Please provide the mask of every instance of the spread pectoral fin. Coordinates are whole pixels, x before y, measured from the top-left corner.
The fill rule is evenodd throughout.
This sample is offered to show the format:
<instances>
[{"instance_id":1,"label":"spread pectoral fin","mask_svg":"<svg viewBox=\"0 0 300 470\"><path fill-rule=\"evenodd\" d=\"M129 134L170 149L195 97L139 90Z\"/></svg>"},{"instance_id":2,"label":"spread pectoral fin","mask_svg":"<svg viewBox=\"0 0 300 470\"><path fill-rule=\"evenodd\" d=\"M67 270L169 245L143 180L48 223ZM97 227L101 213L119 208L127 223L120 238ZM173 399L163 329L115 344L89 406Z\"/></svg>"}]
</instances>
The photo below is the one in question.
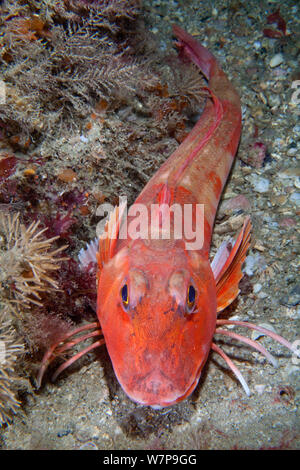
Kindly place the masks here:
<instances>
[{"instance_id":1,"label":"spread pectoral fin","mask_svg":"<svg viewBox=\"0 0 300 470\"><path fill-rule=\"evenodd\" d=\"M250 244L250 236L251 224L250 219L248 216L244 222L243 226L233 247L230 252L228 243L222 244L215 258L212 263L212 269L215 277L217 296L217 313L223 310L232 303L239 293L239 283L243 276L241 269L246 256L246 254Z\"/></svg>"},{"instance_id":2,"label":"spread pectoral fin","mask_svg":"<svg viewBox=\"0 0 300 470\"><path fill-rule=\"evenodd\" d=\"M109 219L105 226L104 232L99 240L99 250L97 254L97 259L99 268L102 269L103 265L109 261L113 257L115 253L115 249L120 229L122 218L124 214L126 207L126 202L120 204L120 206L116 206L114 210L112 211Z\"/></svg>"}]
</instances>

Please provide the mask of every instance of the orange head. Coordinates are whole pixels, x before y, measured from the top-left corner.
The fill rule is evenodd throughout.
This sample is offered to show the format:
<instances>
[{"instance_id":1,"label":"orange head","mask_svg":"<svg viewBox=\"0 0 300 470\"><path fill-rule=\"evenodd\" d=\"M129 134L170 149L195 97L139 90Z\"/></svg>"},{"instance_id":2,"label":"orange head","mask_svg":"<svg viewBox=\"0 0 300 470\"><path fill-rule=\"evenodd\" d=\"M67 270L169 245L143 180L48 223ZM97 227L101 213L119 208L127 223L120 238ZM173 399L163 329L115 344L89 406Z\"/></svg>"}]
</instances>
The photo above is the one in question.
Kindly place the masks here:
<instances>
[{"instance_id":1,"label":"orange head","mask_svg":"<svg viewBox=\"0 0 300 470\"><path fill-rule=\"evenodd\" d=\"M102 268L98 286L98 301L97 312L113 367L120 384L126 393L133 401L156 408L172 405L188 396L196 386L210 349L216 321L216 296L215 283L209 262L195 251L185 251L180 244L168 249L165 240L149 244L141 240L137 240L129 246L123 248Z\"/></svg>"}]
</instances>

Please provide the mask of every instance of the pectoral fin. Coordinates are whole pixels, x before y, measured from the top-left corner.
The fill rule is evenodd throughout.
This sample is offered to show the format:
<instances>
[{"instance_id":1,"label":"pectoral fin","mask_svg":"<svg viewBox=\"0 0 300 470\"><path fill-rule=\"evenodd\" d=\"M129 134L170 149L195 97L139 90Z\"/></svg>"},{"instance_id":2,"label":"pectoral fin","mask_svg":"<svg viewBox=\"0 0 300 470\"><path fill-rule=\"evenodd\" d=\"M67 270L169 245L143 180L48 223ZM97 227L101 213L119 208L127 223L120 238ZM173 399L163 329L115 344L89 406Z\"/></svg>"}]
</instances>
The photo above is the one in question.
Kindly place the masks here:
<instances>
[{"instance_id":1,"label":"pectoral fin","mask_svg":"<svg viewBox=\"0 0 300 470\"><path fill-rule=\"evenodd\" d=\"M217 296L217 313L223 310L232 303L239 293L239 283L243 276L241 269L246 257L246 254L250 244L250 236L251 224L250 219L248 216L244 222L243 226L233 247L230 252L228 242L223 244L222 244L215 258L212 263L212 269L215 277Z\"/></svg>"},{"instance_id":2,"label":"pectoral fin","mask_svg":"<svg viewBox=\"0 0 300 470\"><path fill-rule=\"evenodd\" d=\"M109 261L113 257L115 253L115 249L118 236L122 219L126 206L126 202L119 205L121 206L116 206L114 210L112 211L109 219L105 226L104 232L99 240L99 250L97 254L97 259L99 268L102 269L103 265Z\"/></svg>"}]
</instances>

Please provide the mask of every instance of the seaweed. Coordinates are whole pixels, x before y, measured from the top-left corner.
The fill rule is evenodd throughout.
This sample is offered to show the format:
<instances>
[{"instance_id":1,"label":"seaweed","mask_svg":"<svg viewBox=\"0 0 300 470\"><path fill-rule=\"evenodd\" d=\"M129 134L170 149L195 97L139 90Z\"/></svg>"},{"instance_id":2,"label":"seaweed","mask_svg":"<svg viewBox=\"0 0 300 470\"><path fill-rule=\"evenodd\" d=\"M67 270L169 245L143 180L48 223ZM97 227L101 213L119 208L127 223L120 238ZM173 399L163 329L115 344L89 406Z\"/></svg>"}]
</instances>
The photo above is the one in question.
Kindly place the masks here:
<instances>
[{"instance_id":1,"label":"seaweed","mask_svg":"<svg viewBox=\"0 0 300 470\"><path fill-rule=\"evenodd\" d=\"M36 140L43 133L51 133L57 124L62 123L71 127L78 116L83 117L89 114L99 100L111 98L119 102L129 98L141 78L142 71L130 56L130 49L120 36L120 19L126 17L128 22L137 12L137 2L103 1L88 5L83 2L62 2L62 6L48 5L47 16L44 2L40 2L44 7L40 13L30 11L38 2L27 2L27 8L20 2L6 2L7 16L2 14L2 36L0 40L2 51L2 76L6 89L6 101L0 108L0 124L6 136L21 134ZM79 19L73 15L71 19L62 16L70 11L80 13Z\"/></svg>"}]
</instances>

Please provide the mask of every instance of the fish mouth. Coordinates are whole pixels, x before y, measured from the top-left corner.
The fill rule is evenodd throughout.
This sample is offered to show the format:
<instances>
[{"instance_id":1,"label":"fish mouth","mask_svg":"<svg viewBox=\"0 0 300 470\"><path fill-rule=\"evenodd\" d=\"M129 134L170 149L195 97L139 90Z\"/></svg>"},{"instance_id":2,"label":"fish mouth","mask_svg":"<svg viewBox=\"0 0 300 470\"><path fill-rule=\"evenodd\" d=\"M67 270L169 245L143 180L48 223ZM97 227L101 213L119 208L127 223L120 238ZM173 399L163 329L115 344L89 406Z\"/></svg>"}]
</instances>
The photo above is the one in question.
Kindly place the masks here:
<instances>
[{"instance_id":1,"label":"fish mouth","mask_svg":"<svg viewBox=\"0 0 300 470\"><path fill-rule=\"evenodd\" d=\"M176 384L161 371L154 371L142 376L134 377L129 385L129 386L124 385L120 379L119 381L124 391L131 400L143 406L149 406L156 410L171 406L183 400L191 394L196 387L200 379L203 362L202 361L193 377L184 389Z\"/></svg>"}]
</instances>

